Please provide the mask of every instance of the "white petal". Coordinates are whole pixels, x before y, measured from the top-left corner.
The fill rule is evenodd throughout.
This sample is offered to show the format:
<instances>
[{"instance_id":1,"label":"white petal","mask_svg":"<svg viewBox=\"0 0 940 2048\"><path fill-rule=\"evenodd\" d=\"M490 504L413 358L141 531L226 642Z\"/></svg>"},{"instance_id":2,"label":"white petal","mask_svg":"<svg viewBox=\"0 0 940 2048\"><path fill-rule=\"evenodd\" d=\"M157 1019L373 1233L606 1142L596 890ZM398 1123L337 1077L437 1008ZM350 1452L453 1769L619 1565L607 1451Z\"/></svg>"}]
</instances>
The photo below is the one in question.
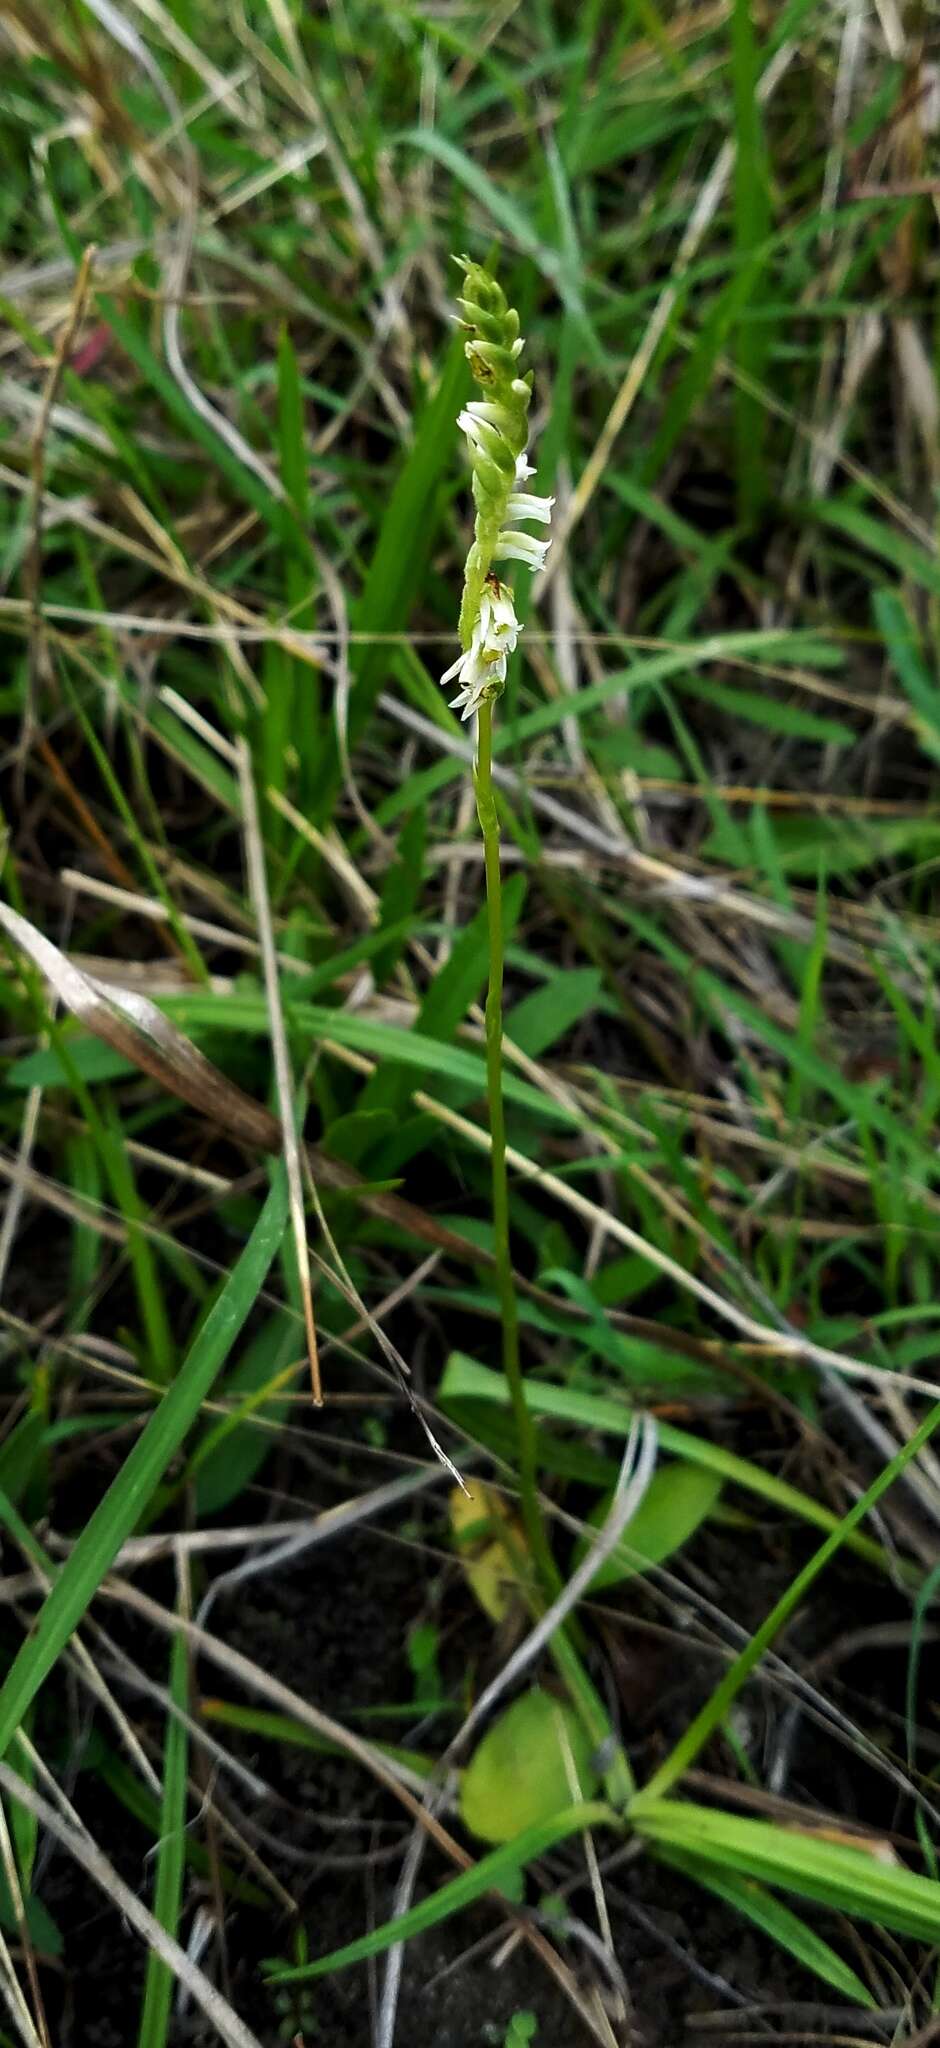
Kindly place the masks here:
<instances>
[{"instance_id":1,"label":"white petal","mask_svg":"<svg viewBox=\"0 0 940 2048\"><path fill-rule=\"evenodd\" d=\"M546 524L550 523L552 508L555 502L554 497L543 497L528 493L514 493L508 499L507 510L511 517L530 520Z\"/></svg>"},{"instance_id":2,"label":"white petal","mask_svg":"<svg viewBox=\"0 0 940 2048\"><path fill-rule=\"evenodd\" d=\"M439 679L440 685L445 688L461 671L466 657L462 652L456 660Z\"/></svg>"},{"instance_id":3,"label":"white petal","mask_svg":"<svg viewBox=\"0 0 940 2048\"><path fill-rule=\"evenodd\" d=\"M535 569L542 569L551 542L541 540L527 534L511 530L499 533L495 553L501 559L510 559L517 560Z\"/></svg>"},{"instance_id":4,"label":"white petal","mask_svg":"<svg viewBox=\"0 0 940 2048\"><path fill-rule=\"evenodd\" d=\"M515 473L517 482L523 482L528 478L535 474L535 467L528 462L527 454L524 452L517 457Z\"/></svg>"}]
</instances>

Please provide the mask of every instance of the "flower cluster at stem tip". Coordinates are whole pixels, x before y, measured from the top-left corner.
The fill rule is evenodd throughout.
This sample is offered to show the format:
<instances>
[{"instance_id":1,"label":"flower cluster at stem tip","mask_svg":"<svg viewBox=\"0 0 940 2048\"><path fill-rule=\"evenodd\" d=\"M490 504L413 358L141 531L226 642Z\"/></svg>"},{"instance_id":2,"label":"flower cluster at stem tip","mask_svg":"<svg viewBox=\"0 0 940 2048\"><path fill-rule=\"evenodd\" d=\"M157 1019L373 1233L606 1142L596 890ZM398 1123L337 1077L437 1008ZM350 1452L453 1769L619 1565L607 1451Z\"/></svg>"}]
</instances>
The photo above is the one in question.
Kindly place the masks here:
<instances>
[{"instance_id":1,"label":"flower cluster at stem tip","mask_svg":"<svg viewBox=\"0 0 940 2048\"><path fill-rule=\"evenodd\" d=\"M467 437L476 514L473 543L467 558L459 627L462 653L441 678L442 686L457 678L461 687L453 703L465 721L475 715L483 704L499 696L505 686L508 655L514 650L521 629L515 613L512 589L493 574L494 561L516 560L537 571L543 566L550 541L520 530L518 521L548 525L554 500L527 492L525 485L534 472L527 459L528 421L533 373L517 374L523 346L517 312L509 306L501 286L480 266L463 257L456 259L464 273L463 291L458 301L468 335L465 347L472 374L486 395L463 408L456 422Z\"/></svg>"}]
</instances>

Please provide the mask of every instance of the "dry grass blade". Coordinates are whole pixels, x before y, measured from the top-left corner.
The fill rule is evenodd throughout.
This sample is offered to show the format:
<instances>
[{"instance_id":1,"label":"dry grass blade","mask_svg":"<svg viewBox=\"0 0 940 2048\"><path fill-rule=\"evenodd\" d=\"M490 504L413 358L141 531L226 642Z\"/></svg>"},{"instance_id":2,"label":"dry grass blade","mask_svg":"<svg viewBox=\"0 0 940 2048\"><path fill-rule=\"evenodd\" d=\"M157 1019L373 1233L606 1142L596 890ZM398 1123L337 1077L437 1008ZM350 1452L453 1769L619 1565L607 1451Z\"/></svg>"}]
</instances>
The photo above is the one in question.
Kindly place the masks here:
<instances>
[{"instance_id":1,"label":"dry grass blade","mask_svg":"<svg viewBox=\"0 0 940 2048\"><path fill-rule=\"evenodd\" d=\"M40 403L30 450L32 494L30 509L31 533L25 568L25 579L30 609L28 683L20 750L21 766L29 747L36 718L41 689L47 680L47 654L41 602L43 508L46 439L53 407L71 347L84 310L95 249L91 245L83 254L76 278L69 312L54 355Z\"/></svg>"},{"instance_id":2,"label":"dry grass blade","mask_svg":"<svg viewBox=\"0 0 940 2048\"><path fill-rule=\"evenodd\" d=\"M43 2048L52 2048L41 1992L33 1944L29 1929L13 1844L8 1825L5 1808L0 1800L0 1859L12 1904L29 1983L35 2017L35 2026Z\"/></svg>"},{"instance_id":3,"label":"dry grass blade","mask_svg":"<svg viewBox=\"0 0 940 2048\"><path fill-rule=\"evenodd\" d=\"M378 1751L352 1731L314 1707L306 1699L215 1636L184 1619L125 1582L115 1578L103 1582L98 1594L118 1601L165 1631L183 1631L196 1654L205 1656L250 1693L264 1699L352 1756L399 1801L446 1855L461 1870L471 1869L473 1860L423 1803L426 1782ZM586 2009L575 1976L539 1929L525 1924L523 1934L595 2037L609 2048L609 2036Z\"/></svg>"},{"instance_id":4,"label":"dry grass blade","mask_svg":"<svg viewBox=\"0 0 940 2048\"><path fill-rule=\"evenodd\" d=\"M250 756L244 741L238 747L238 776L243 815L244 842L251 895L258 924L284 1155L288 1182L291 1221L308 1352L314 1406L322 1406L322 1389L306 1229L300 1147L295 1126L294 1093L283 1011L262 838Z\"/></svg>"},{"instance_id":5,"label":"dry grass blade","mask_svg":"<svg viewBox=\"0 0 940 2048\"><path fill-rule=\"evenodd\" d=\"M190 1104L235 1139L253 1149L280 1155L284 1140L279 1119L231 1081L147 998L84 972L24 917L0 902L0 927L40 971L58 999L87 1029L158 1082L167 1092ZM474 1264L487 1257L472 1241L397 1195L368 1190L354 1168L310 1145L304 1155L317 1178L334 1189L353 1194L371 1213L387 1219L437 1249ZM30 1189L62 1207L65 1197L30 1170ZM116 1224L110 1232L117 1238L124 1234ZM73 1202L68 1213L77 1214L81 1205ZM22 1169L9 1167L10 1179Z\"/></svg>"},{"instance_id":6,"label":"dry grass blade","mask_svg":"<svg viewBox=\"0 0 940 2048\"><path fill-rule=\"evenodd\" d=\"M46 2040L40 2040L14 1970L13 1963L5 1937L0 1932L0 1992L7 2005L11 2018L27 2048L46 2048Z\"/></svg>"},{"instance_id":7,"label":"dry grass blade","mask_svg":"<svg viewBox=\"0 0 940 2048\"><path fill-rule=\"evenodd\" d=\"M191 1104L242 1141L266 1151L280 1151L282 1133L275 1117L222 1075L147 997L101 982L81 970L27 920L7 906L0 903L0 926L39 970L63 1005L93 1034L150 1075L171 1093Z\"/></svg>"},{"instance_id":8,"label":"dry grass blade","mask_svg":"<svg viewBox=\"0 0 940 2048\"><path fill-rule=\"evenodd\" d=\"M463 1477L435 1435L423 1407L416 1397L410 1382L410 1368L362 1297L351 1276L330 1228L328 1220L323 1210L313 1176L311 1151L307 1149L304 1160L312 1204L325 1241L332 1257L334 1269L331 1277L351 1306L357 1310L362 1319L361 1327L367 1327L395 1375L401 1390L438 1461L448 1472L462 1492L468 1492ZM430 1271L436 1261L437 1253L432 1253L425 1262L425 1271Z\"/></svg>"},{"instance_id":9,"label":"dry grass blade","mask_svg":"<svg viewBox=\"0 0 940 2048\"><path fill-rule=\"evenodd\" d=\"M217 2035L230 2048L262 2048L255 2034L247 2027L204 1973L164 1931L89 1837L71 1825L6 1763L0 1763L0 1786L31 1813L104 1892L137 1934L160 1956L205 2015Z\"/></svg>"}]
</instances>

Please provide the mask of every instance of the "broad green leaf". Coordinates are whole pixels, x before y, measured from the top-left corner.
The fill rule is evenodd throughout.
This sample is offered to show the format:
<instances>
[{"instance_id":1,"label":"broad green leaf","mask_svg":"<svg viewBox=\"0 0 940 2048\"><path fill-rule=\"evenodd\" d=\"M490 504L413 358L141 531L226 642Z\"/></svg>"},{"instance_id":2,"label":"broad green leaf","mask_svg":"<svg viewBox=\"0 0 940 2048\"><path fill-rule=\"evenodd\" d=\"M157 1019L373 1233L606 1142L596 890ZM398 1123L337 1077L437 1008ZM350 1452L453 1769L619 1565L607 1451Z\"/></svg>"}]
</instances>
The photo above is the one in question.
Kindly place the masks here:
<instances>
[{"instance_id":1,"label":"broad green leaf","mask_svg":"<svg viewBox=\"0 0 940 2048\"><path fill-rule=\"evenodd\" d=\"M23 1901L26 1923L35 1948L42 1957L61 1958L64 1946L63 1936L57 1923L40 1898L32 1894L24 1894ZM18 1935L19 1925L5 1873L0 1869L0 1924L14 1937Z\"/></svg>"},{"instance_id":2,"label":"broad green leaf","mask_svg":"<svg viewBox=\"0 0 940 2048\"><path fill-rule=\"evenodd\" d=\"M456 936L450 955L429 984L418 1009L413 1028L416 1034L445 1043L451 1041L472 1003L482 994L488 970L488 931L487 908L484 902L461 933ZM426 1117L409 1119L403 1115L409 1091L407 1074L396 1063L384 1062L370 1079L358 1099L361 1110L383 1109L399 1116L397 1136L372 1154L371 1163L378 1178L388 1178L400 1171L417 1150L423 1149L429 1135ZM514 930L526 896L526 878L515 874L503 886L504 935L507 940ZM439 1097L453 1107L461 1107L473 1100L474 1091L456 1082L439 1078L436 1084Z\"/></svg>"},{"instance_id":3,"label":"broad green leaf","mask_svg":"<svg viewBox=\"0 0 940 2048\"><path fill-rule=\"evenodd\" d=\"M581 1720L565 1702L536 1687L515 1700L485 1733L463 1774L460 1792L460 1813L470 1832L491 1843L507 1842L571 1804L574 1795L591 1795L597 1783L591 1768L592 1747Z\"/></svg>"},{"instance_id":4,"label":"broad green leaf","mask_svg":"<svg viewBox=\"0 0 940 2048\"><path fill-rule=\"evenodd\" d=\"M423 997L415 1027L431 1039L449 1039L466 1016L471 1005L485 988L488 966L487 906L483 903L463 930L456 935L448 959L439 969ZM503 884L503 914L504 940L509 943L521 916L526 894L526 877L520 873L509 877Z\"/></svg>"},{"instance_id":5,"label":"broad green leaf","mask_svg":"<svg viewBox=\"0 0 940 2048\"><path fill-rule=\"evenodd\" d=\"M543 986L520 1000L505 1017L506 1036L530 1057L537 1058L552 1046L596 1005L601 993L602 976L595 968L554 971Z\"/></svg>"},{"instance_id":6,"label":"broad green leaf","mask_svg":"<svg viewBox=\"0 0 940 2048\"><path fill-rule=\"evenodd\" d=\"M395 1129L395 1117L388 1109L360 1107L337 1118L324 1129L323 1148L335 1159L343 1160L352 1165L358 1165L362 1158Z\"/></svg>"},{"instance_id":7,"label":"broad green leaf","mask_svg":"<svg viewBox=\"0 0 940 2048\"><path fill-rule=\"evenodd\" d=\"M93 1084L127 1077L137 1071L133 1064L102 1041L87 1034L77 1032L67 1034L69 1057L79 1078ZM68 1086L69 1077L58 1054L51 1048L42 1048L15 1061L6 1072L5 1079L8 1086L22 1089Z\"/></svg>"},{"instance_id":8,"label":"broad green leaf","mask_svg":"<svg viewBox=\"0 0 940 2048\"><path fill-rule=\"evenodd\" d=\"M662 1420L657 1425L661 1450L701 1466L790 1514L828 1532L842 1527L838 1517L813 1498L755 1464L719 1446ZM527 1401L533 1415L571 1422L588 1431L603 1430L619 1438L628 1436L634 1411L626 1401L582 1389L528 1380ZM449 1356L437 1397L446 1412L456 1412L463 1400L509 1407L509 1394L503 1376L456 1351ZM897 1564L870 1538L854 1530L846 1539L847 1546L892 1578Z\"/></svg>"},{"instance_id":9,"label":"broad green leaf","mask_svg":"<svg viewBox=\"0 0 940 2048\"><path fill-rule=\"evenodd\" d=\"M579 1273L552 1265L541 1272L542 1285L565 1293L585 1311L585 1320L579 1326L566 1317L541 1312L537 1326L551 1330L567 1342L577 1341L589 1357L600 1359L615 1367L626 1387L647 1393L682 1388L705 1388L723 1384L722 1379L702 1363L670 1347L668 1325L662 1324L662 1342L655 1342L623 1332L604 1314L604 1305L597 1292ZM520 1309L522 1319L535 1321L535 1312L529 1303Z\"/></svg>"},{"instance_id":10,"label":"broad green leaf","mask_svg":"<svg viewBox=\"0 0 940 2048\"><path fill-rule=\"evenodd\" d=\"M628 1523L616 1548L591 1581L591 1594L638 1574L673 1555L688 1540L711 1511L721 1493L722 1479L716 1472L682 1461L675 1461L656 1470L637 1511ZM591 1527L602 1527L611 1504L612 1495L605 1496L588 1517ZM586 1553L590 1539L584 1536L576 1547L575 1562Z\"/></svg>"},{"instance_id":11,"label":"broad green leaf","mask_svg":"<svg viewBox=\"0 0 940 2048\"><path fill-rule=\"evenodd\" d=\"M534 2042L538 2034L538 2021L535 2013L527 2009L515 2011L510 2020L504 2039L503 2048L528 2048L528 2044Z\"/></svg>"},{"instance_id":12,"label":"broad green leaf","mask_svg":"<svg viewBox=\"0 0 940 2048\"><path fill-rule=\"evenodd\" d=\"M420 1073L420 1086L432 1086L438 1077L462 1082L472 1089L474 1097L486 1096L485 1064L481 1054L429 1038L416 1029L404 1030L366 1015L290 1001L290 991L285 991L285 1009L289 1025L311 1038L327 1038ZM160 997L160 1007L186 1030L198 1037L200 1028L268 1037L269 1026L264 997L237 992L221 998L191 995ZM503 1083L506 1099L548 1121L578 1128L581 1122L576 1113L527 1082L508 1072Z\"/></svg>"}]
</instances>

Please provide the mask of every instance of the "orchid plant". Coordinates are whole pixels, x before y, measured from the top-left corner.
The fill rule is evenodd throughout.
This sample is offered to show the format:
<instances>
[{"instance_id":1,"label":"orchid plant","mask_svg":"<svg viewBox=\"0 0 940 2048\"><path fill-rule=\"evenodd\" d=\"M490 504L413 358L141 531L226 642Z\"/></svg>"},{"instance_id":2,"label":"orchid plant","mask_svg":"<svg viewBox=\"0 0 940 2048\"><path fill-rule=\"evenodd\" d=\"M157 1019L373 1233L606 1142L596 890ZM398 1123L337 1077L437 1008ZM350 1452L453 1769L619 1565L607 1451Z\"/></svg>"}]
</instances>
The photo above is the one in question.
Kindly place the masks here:
<instances>
[{"instance_id":1,"label":"orchid plant","mask_svg":"<svg viewBox=\"0 0 940 2048\"><path fill-rule=\"evenodd\" d=\"M471 371L485 396L469 403L457 418L469 448L475 509L474 537L466 561L459 627L461 653L440 680L445 687L457 678L459 690L452 702L464 721L475 721L474 787L484 850L489 936L489 979L485 1015L488 1104L491 1137L492 1195L497 1290L501 1314L504 1369L510 1392L518 1442L521 1504L528 1545L545 1596L550 1598L559 1583L538 1504L536 1437L526 1401L511 1253L502 1073L503 1041L502 997L504 962L499 820L493 785L493 706L505 689L508 661L520 634L512 589L495 574L494 563L516 560L535 570L542 568L551 541L522 531L525 522L548 526L554 499L531 494L525 487L534 471L527 457L532 373L519 374L523 346L518 317L497 281L475 262L457 258L465 278L458 304L467 333L466 352Z\"/></svg>"}]
</instances>

